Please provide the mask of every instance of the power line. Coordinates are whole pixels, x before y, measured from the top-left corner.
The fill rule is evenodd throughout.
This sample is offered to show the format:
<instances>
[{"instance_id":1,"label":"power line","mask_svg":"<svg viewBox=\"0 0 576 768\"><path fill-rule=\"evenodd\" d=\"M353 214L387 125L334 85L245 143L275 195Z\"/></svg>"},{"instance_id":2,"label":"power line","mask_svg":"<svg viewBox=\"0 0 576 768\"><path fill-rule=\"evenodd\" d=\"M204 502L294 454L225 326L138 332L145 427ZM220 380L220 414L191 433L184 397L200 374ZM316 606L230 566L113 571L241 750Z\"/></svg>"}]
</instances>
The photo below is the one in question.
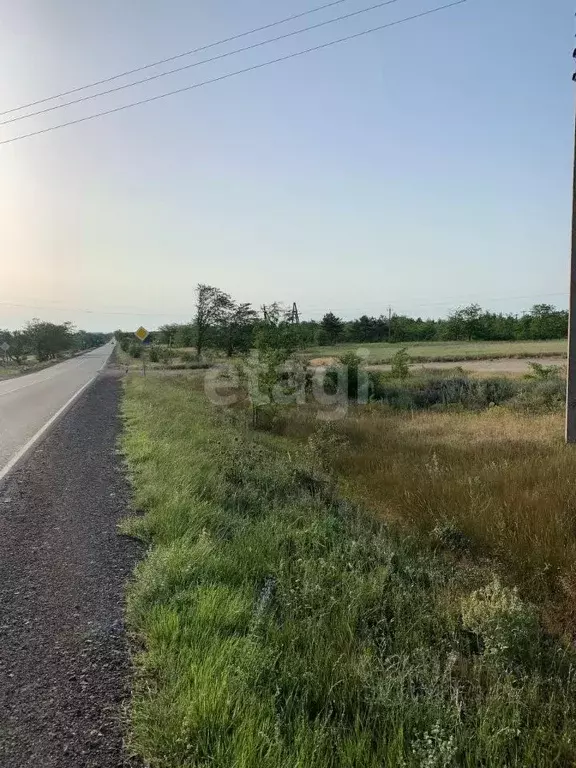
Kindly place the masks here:
<instances>
[{"instance_id":1,"label":"power line","mask_svg":"<svg viewBox=\"0 0 576 768\"><path fill-rule=\"evenodd\" d=\"M436 302L425 302L413 303L409 298L403 299L398 299L394 302L396 306L409 305L414 308L418 309L435 307L460 306L467 301L474 303L477 302L497 302L541 299L556 297L566 297L570 294L566 292L556 292L554 293L542 293L520 296L490 297L475 296L461 297L457 297ZM373 308L379 308L383 310L387 308L380 302L376 300L364 303L362 306L353 306L349 305L345 307L334 306L330 303L323 306L316 306L304 305L300 310L308 313L315 313L328 311L339 312L343 313L352 311L357 312L364 312L369 311Z\"/></svg>"},{"instance_id":2,"label":"power line","mask_svg":"<svg viewBox=\"0 0 576 768\"><path fill-rule=\"evenodd\" d=\"M198 61L109 89L48 107L27 114L16 116L0 122L0 126L6 125L34 117L105 96L169 76L206 64L220 60L300 35L306 32L315 30L332 24L350 19L396 3L402 0L385 0L369 7L365 8L275 37Z\"/></svg>"},{"instance_id":3,"label":"power line","mask_svg":"<svg viewBox=\"0 0 576 768\"><path fill-rule=\"evenodd\" d=\"M568 292L556 292L554 293L542 293L520 296L485 297L477 295L458 297L447 297L441 301L437 302L420 302L417 304L413 304L410 298L400 299L396 299L395 304L409 303L413 306L419 307L440 306L445 306L450 304L461 303L464 301L469 301L473 303L476 301L491 302L522 300L555 297L564 297L569 295ZM382 302L373 301L368 304L383 306ZM354 309L361 309L361 307L347 307ZM305 309L309 310L312 308L306 305ZM337 307L334 309L342 309ZM312 309L318 309L317 307Z\"/></svg>"},{"instance_id":4,"label":"power line","mask_svg":"<svg viewBox=\"0 0 576 768\"><path fill-rule=\"evenodd\" d=\"M16 302L0 301L0 306L5 306L23 308L37 310L44 310L64 312L78 312L86 314L91 314L115 316L130 316L169 317L191 317L191 312L184 313L174 312L167 312L161 313L144 310L135 309L132 311L116 311L70 307L64 307L56 305L43 305L22 303Z\"/></svg>"},{"instance_id":5,"label":"power line","mask_svg":"<svg viewBox=\"0 0 576 768\"><path fill-rule=\"evenodd\" d=\"M0 306L4 306L65 312L79 312L87 314L93 314L111 316L130 316L169 317L191 317L193 312L154 312L139 308L133 308L129 311L119 311L50 305L4 301L0 301ZM368 302L361 307L335 307L329 304L322 307L313 307L309 306L299 307L293 302L291 315L300 319L303 313L313 313L330 311L347 312L366 311L366 308L379 302ZM541 299L556 296L569 296L565 291L556 293L536 294L525 296L514 296L494 298L476 297L479 301L487 302L494 301L508 301L530 299ZM458 302L444 300L439 302L411 304L414 308L447 306L462 303L462 299ZM402 301L397 301L395 305L402 305Z\"/></svg>"},{"instance_id":6,"label":"power line","mask_svg":"<svg viewBox=\"0 0 576 768\"><path fill-rule=\"evenodd\" d=\"M60 98L111 82L148 69L202 52L210 49L275 27L344 3L350 0L334 0L334 1L262 26L201 46L197 48L168 57L124 72L47 97L16 107L0 112L1 116L32 107Z\"/></svg>"},{"instance_id":7,"label":"power line","mask_svg":"<svg viewBox=\"0 0 576 768\"><path fill-rule=\"evenodd\" d=\"M82 123L113 114L138 106L153 102L225 80L275 64L289 60L342 43L365 36L369 34L422 18L466 3L469 0L456 0L456 1L418 14L381 25L297 52L293 53L204 81L114 108L80 118L0 141L0 145L4 145L54 131L66 127Z\"/></svg>"}]
</instances>

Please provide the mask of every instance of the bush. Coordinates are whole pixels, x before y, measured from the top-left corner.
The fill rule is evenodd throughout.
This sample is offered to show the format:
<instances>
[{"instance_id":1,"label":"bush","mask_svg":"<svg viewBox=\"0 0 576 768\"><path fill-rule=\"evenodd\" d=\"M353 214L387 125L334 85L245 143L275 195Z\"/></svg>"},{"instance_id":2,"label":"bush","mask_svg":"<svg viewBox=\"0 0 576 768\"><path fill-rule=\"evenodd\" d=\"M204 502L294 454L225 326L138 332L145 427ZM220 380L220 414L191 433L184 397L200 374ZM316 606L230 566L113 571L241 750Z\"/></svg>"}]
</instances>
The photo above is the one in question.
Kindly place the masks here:
<instances>
[{"instance_id":1,"label":"bush","mask_svg":"<svg viewBox=\"0 0 576 768\"><path fill-rule=\"evenodd\" d=\"M519 597L516 589L504 587L495 578L492 583L463 599L461 605L463 626L478 636L485 655L505 664L523 664L528 667L534 651L540 644L540 631L537 614L533 607L522 601Z\"/></svg>"},{"instance_id":2,"label":"bush","mask_svg":"<svg viewBox=\"0 0 576 768\"><path fill-rule=\"evenodd\" d=\"M369 375L362 370L363 359L353 352L348 352L339 358L339 365L330 367L326 372L325 379L326 390L331 394L337 393L339 383L344 372L346 373L348 399L355 402L362 393L363 385L369 385ZM365 397L369 394L366 390Z\"/></svg>"},{"instance_id":3,"label":"bush","mask_svg":"<svg viewBox=\"0 0 576 768\"><path fill-rule=\"evenodd\" d=\"M151 363L158 363L160 358L158 347L152 346L149 349L149 359Z\"/></svg>"},{"instance_id":4,"label":"bush","mask_svg":"<svg viewBox=\"0 0 576 768\"><path fill-rule=\"evenodd\" d=\"M566 395L566 384L561 378L553 378L551 379L535 379L523 382L521 389L511 402L511 406L518 410L539 413L554 411L564 408Z\"/></svg>"},{"instance_id":5,"label":"bush","mask_svg":"<svg viewBox=\"0 0 576 768\"><path fill-rule=\"evenodd\" d=\"M141 358L142 354L142 346L139 344L134 342L130 345L129 350L128 350L131 357L137 359Z\"/></svg>"},{"instance_id":6,"label":"bush","mask_svg":"<svg viewBox=\"0 0 576 768\"><path fill-rule=\"evenodd\" d=\"M472 548L472 542L460 529L457 525L449 521L437 525L432 532L432 539L436 541L445 549L461 554L468 553Z\"/></svg>"},{"instance_id":7,"label":"bush","mask_svg":"<svg viewBox=\"0 0 576 768\"><path fill-rule=\"evenodd\" d=\"M175 357L174 351L168 347L161 347L159 353L160 361L165 365L169 364L171 360Z\"/></svg>"},{"instance_id":8,"label":"bush","mask_svg":"<svg viewBox=\"0 0 576 768\"><path fill-rule=\"evenodd\" d=\"M422 376L406 381L396 381L383 374L371 374L371 390L374 399L384 402L396 409L423 409L459 405L466 408L485 408L491 405L499 405L511 400L518 393L518 385L513 380L504 378L471 379L463 375L453 376L449 378L438 376Z\"/></svg>"},{"instance_id":9,"label":"bush","mask_svg":"<svg viewBox=\"0 0 576 768\"><path fill-rule=\"evenodd\" d=\"M492 404L499 405L511 399L518 392L518 386L512 379L504 378L488 378L475 381L477 397L480 404L485 407Z\"/></svg>"},{"instance_id":10,"label":"bush","mask_svg":"<svg viewBox=\"0 0 576 768\"><path fill-rule=\"evenodd\" d=\"M561 366L548 366L535 362L530 362L529 364L531 368L531 373L526 375L526 379L543 380L559 379L561 372Z\"/></svg>"},{"instance_id":11,"label":"bush","mask_svg":"<svg viewBox=\"0 0 576 768\"><path fill-rule=\"evenodd\" d=\"M410 374L410 358L405 347L396 352L391 361L391 377L402 380L407 378Z\"/></svg>"}]
</instances>

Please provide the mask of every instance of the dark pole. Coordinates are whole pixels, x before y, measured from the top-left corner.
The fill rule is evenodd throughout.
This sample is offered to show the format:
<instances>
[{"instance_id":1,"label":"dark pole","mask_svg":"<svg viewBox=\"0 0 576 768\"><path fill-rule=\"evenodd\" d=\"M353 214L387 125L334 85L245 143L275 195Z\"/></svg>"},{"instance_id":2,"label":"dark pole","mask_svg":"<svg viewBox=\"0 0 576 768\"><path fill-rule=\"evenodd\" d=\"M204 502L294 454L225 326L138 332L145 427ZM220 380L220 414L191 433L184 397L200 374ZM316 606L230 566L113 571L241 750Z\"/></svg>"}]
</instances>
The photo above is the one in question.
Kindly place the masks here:
<instances>
[{"instance_id":1,"label":"dark pole","mask_svg":"<svg viewBox=\"0 0 576 768\"><path fill-rule=\"evenodd\" d=\"M576 443L576 120L575 122L575 139L573 185L573 200L572 223L571 248L570 283L569 316L568 354L567 390L566 413L566 443ZM576 60L576 49L573 56ZM576 74L572 76L576 82Z\"/></svg>"}]
</instances>

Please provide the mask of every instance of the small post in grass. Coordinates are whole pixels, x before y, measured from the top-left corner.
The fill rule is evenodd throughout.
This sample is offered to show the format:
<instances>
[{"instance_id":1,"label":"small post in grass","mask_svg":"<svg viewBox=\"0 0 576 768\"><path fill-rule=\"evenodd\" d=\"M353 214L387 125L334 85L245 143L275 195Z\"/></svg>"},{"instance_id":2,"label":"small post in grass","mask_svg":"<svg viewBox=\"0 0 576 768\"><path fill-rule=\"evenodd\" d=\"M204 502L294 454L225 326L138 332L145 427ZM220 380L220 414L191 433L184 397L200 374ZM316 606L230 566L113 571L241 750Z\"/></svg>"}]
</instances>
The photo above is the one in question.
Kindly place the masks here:
<instances>
[{"instance_id":1,"label":"small post in grass","mask_svg":"<svg viewBox=\"0 0 576 768\"><path fill-rule=\"evenodd\" d=\"M146 375L145 356L144 346L145 342L149 335L149 332L142 326L140 326L135 333L136 338L141 342L142 346L141 356L142 358L142 371L144 376Z\"/></svg>"},{"instance_id":2,"label":"small post in grass","mask_svg":"<svg viewBox=\"0 0 576 768\"><path fill-rule=\"evenodd\" d=\"M8 360L8 351L10 347L10 345L5 341L4 340L0 346L1 351L2 349L4 361L6 364Z\"/></svg>"}]
</instances>

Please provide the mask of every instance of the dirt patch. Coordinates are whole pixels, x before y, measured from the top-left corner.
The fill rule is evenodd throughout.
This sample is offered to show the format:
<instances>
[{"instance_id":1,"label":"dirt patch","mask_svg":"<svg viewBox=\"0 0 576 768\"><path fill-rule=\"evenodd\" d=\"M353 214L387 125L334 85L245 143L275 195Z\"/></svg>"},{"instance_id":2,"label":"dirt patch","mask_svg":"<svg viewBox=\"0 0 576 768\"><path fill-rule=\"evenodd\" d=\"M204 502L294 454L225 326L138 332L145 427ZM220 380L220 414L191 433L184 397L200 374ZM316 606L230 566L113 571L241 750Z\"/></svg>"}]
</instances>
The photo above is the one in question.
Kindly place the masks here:
<instances>
[{"instance_id":1,"label":"dirt patch","mask_svg":"<svg viewBox=\"0 0 576 768\"><path fill-rule=\"evenodd\" d=\"M421 369L430 370L445 370L460 367L466 371L482 373L512 373L521 374L530 372L532 363L542 364L546 366L566 366L566 357L549 357L545 359L539 358L504 358L489 360L483 360L452 362L439 362L412 364L411 369L416 371ZM384 364L368 366L369 370L389 371L392 366Z\"/></svg>"}]
</instances>

